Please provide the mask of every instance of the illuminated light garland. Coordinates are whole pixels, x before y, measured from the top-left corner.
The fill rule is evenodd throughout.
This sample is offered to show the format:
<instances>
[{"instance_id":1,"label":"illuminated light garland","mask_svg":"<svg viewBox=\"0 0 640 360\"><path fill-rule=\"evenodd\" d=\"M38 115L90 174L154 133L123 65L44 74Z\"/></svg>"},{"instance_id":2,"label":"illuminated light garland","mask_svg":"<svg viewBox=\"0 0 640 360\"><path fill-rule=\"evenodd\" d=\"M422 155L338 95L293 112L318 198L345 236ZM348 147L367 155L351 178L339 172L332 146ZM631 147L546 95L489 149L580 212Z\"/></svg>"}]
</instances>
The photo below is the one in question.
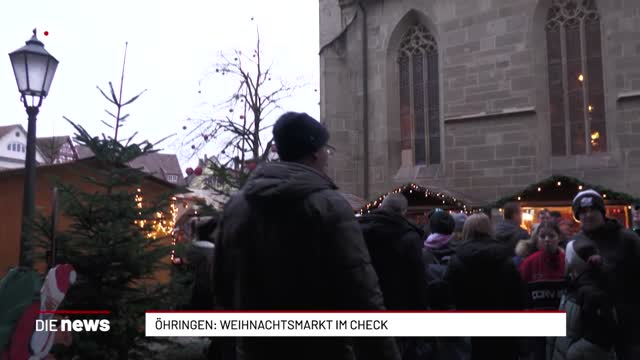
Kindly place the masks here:
<instances>
[{"instance_id":1,"label":"illuminated light garland","mask_svg":"<svg viewBox=\"0 0 640 360\"><path fill-rule=\"evenodd\" d=\"M151 224L151 229L146 234L147 238L157 239L158 237L172 236L172 248L170 258L172 262L175 260L175 253L176 237L174 233L174 230L177 219L178 211L178 207L176 204L176 197L172 197L169 206L169 213L167 217L165 213L160 211L156 212L154 220L149 220ZM142 209L143 205L142 189L138 188L134 197L137 209ZM148 220L141 219L134 222L143 229L147 224ZM142 216L142 212L139 210L138 215Z\"/></svg>"},{"instance_id":2,"label":"illuminated light garland","mask_svg":"<svg viewBox=\"0 0 640 360\"><path fill-rule=\"evenodd\" d=\"M605 200L610 201L624 202L625 207L629 203L634 203L640 200L628 194L617 192L598 186L583 183L581 179L560 175L554 175L537 183L533 184L522 190L514 194L502 198L484 207L493 208L501 208L506 202L513 201L542 201L537 198L538 194L543 192L550 196L557 192L566 193L566 201L570 202L579 191L590 188L600 193ZM552 201L559 201L555 197Z\"/></svg>"},{"instance_id":3,"label":"illuminated light garland","mask_svg":"<svg viewBox=\"0 0 640 360\"><path fill-rule=\"evenodd\" d=\"M364 206L359 210L359 214L362 215L366 213L369 213L380 205L386 196L393 194L405 192L405 191L413 195L413 191L424 192L425 199L431 196L436 197L439 201L441 200L443 205L448 205L460 208L467 213L471 213L471 211L467 210L467 206L457 199L438 192L438 193L432 191L422 186L412 183L393 190L376 198Z\"/></svg>"}]
</instances>

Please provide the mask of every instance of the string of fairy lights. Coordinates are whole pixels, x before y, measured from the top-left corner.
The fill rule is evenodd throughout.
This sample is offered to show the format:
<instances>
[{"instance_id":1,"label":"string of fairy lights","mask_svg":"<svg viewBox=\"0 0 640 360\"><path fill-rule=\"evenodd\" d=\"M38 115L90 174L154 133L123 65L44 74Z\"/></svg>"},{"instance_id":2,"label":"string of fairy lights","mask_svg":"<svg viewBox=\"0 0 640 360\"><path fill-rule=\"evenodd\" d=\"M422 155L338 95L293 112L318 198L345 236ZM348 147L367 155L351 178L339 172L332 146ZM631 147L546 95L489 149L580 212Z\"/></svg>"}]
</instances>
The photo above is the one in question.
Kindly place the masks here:
<instances>
[{"instance_id":1,"label":"string of fairy lights","mask_svg":"<svg viewBox=\"0 0 640 360\"><path fill-rule=\"evenodd\" d=\"M578 180L570 177L562 176L552 176L546 180L530 186L514 195L503 198L491 204L479 207L471 207L463 203L461 200L439 191L430 189L427 187L412 183L401 186L374 199L358 210L359 215L363 215L370 212L380 206L385 197L391 194L398 193L403 193L408 196L420 196L424 194L425 199L429 199L433 207L437 207L440 203L444 207L464 212L467 214L485 212L492 208L497 208L501 209L504 204L509 201L514 201L523 202L537 200L535 196L541 196L549 190L558 190L566 193L571 199L579 192L588 189L593 189L599 192L602 196L604 200L621 200L629 203L634 199L627 199L625 194L618 194L609 190L585 184Z\"/></svg>"},{"instance_id":2,"label":"string of fairy lights","mask_svg":"<svg viewBox=\"0 0 640 360\"><path fill-rule=\"evenodd\" d=\"M518 201L522 201L524 196L524 194L521 195L516 197ZM578 185L577 188L578 191L582 191L584 187L583 185ZM562 186L562 181L557 181L555 185L559 187ZM538 186L537 188L537 192L542 192L543 190L542 186ZM608 194L604 193L602 194L601 194L604 199L606 199Z\"/></svg>"},{"instance_id":3,"label":"string of fairy lights","mask_svg":"<svg viewBox=\"0 0 640 360\"><path fill-rule=\"evenodd\" d=\"M169 213L167 217L165 213L159 211L155 213L155 219L151 220L144 220L146 219L137 220L136 223L140 228L144 228L148 221L151 221L151 229L145 234L149 238L155 239L168 236L172 236L172 248L170 256L170 260L173 262L175 258L175 254L176 238L173 234L177 218L178 210L176 203L176 197L172 197L169 206ZM139 210L138 214L142 216L143 199L141 187L137 189L134 199L136 206Z\"/></svg>"},{"instance_id":4,"label":"string of fairy lights","mask_svg":"<svg viewBox=\"0 0 640 360\"><path fill-rule=\"evenodd\" d=\"M403 193L412 194L417 193L416 195L424 193L425 200L431 198L434 202L441 203L443 207L453 207L468 214L480 212L483 210L468 208L461 200L439 191L433 190L423 186L413 183L409 183L378 197L374 200L368 203L359 210L359 214L362 215L366 213L369 213L380 205L386 196L396 193Z\"/></svg>"},{"instance_id":5,"label":"string of fairy lights","mask_svg":"<svg viewBox=\"0 0 640 360\"><path fill-rule=\"evenodd\" d=\"M555 188L567 192L569 198L573 198L579 192L588 189L594 189L600 193L604 200L608 199L608 193L602 189L595 187L583 184L571 178L552 177L543 182L532 185L520 192L516 195L512 195L501 199L494 203L492 207L502 207L503 204L508 201L523 201L523 202L535 200L535 196L551 189ZM614 194L614 200L616 197L614 192Z\"/></svg>"}]
</instances>

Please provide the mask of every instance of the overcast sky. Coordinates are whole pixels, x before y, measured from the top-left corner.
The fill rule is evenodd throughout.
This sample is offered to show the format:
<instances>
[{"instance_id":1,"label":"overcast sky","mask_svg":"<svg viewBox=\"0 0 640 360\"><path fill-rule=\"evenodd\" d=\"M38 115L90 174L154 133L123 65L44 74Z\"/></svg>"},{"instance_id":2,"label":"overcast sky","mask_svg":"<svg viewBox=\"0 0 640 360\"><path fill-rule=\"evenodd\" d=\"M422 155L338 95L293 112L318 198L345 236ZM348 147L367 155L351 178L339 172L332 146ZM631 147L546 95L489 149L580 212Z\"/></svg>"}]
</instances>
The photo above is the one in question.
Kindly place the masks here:
<instances>
[{"instance_id":1,"label":"overcast sky","mask_svg":"<svg viewBox=\"0 0 640 360\"><path fill-rule=\"evenodd\" d=\"M109 120L103 109L115 110L96 89L96 84L108 92L108 81L119 87L125 42L129 42L123 98L128 98L143 90L149 89L139 100L126 108L131 115L124 129L124 135L140 132L136 139L156 141L170 134L177 133L175 137L163 143L164 152L178 154L183 169L196 164L196 159L187 160L191 150L177 146L186 134L182 127L188 117L206 115L208 111L203 103L217 104L233 92L226 86L216 86L216 77L208 78L202 88L199 83L218 61L220 52L229 53L235 48L249 53L255 45L256 25L260 28L262 49L267 63L273 63L274 78L279 78L288 83L306 85L281 104L285 110L305 111L319 120L319 76L318 3L314 0L183 0L179 1L119 0L101 1L59 0L55 1L31 0L27 1L2 1L0 8L0 49L7 54L23 46L35 26L47 50L60 61L49 95L44 101L38 117L37 136L73 135L73 128L63 119L63 115L82 125L95 135L111 131L99 120ZM0 125L21 124L27 129L27 117L18 92L8 55L0 56Z\"/></svg>"}]
</instances>

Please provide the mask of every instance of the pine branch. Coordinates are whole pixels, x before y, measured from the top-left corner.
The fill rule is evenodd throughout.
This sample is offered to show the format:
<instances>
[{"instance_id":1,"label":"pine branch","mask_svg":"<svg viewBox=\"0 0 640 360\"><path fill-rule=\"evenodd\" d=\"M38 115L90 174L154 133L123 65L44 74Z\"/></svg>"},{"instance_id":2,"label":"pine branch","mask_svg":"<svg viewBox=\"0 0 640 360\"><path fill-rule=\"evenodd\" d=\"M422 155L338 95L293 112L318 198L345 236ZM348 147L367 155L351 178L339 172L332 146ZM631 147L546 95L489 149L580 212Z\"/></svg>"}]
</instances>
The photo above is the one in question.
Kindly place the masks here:
<instances>
[{"instance_id":1,"label":"pine branch","mask_svg":"<svg viewBox=\"0 0 640 360\"><path fill-rule=\"evenodd\" d=\"M115 133L114 138L116 142L118 138L118 133L120 122L120 111L123 106L121 100L122 100L123 84L125 72L126 58L127 50L128 46L128 42L125 43L125 48L123 62L121 77L121 81L120 88L119 97L116 101L118 109L117 111L116 122ZM113 87L110 81L110 86L115 100L115 94L113 91Z\"/></svg>"}]
</instances>

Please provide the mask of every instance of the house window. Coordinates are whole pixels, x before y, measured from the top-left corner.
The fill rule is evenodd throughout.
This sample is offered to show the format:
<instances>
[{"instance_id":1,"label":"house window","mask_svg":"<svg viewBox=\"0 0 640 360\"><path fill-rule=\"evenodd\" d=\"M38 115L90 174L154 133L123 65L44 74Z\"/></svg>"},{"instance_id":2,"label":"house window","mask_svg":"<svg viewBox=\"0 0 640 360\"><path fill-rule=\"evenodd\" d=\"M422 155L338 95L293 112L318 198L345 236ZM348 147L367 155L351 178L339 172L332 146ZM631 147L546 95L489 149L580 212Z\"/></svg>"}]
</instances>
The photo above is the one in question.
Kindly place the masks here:
<instances>
[{"instance_id":1,"label":"house window","mask_svg":"<svg viewBox=\"0 0 640 360\"><path fill-rule=\"evenodd\" d=\"M604 106L600 16L593 0L554 0L548 12L545 28L546 34L549 87L549 106L552 155L559 156L596 153L606 151L606 130Z\"/></svg>"},{"instance_id":2,"label":"house window","mask_svg":"<svg viewBox=\"0 0 640 360\"><path fill-rule=\"evenodd\" d=\"M402 39L397 57L399 80L401 146L404 151L413 149L414 161L416 165L433 164L439 164L441 159L440 148L439 97L438 74L438 60L437 45L435 39L424 25L419 24L410 27Z\"/></svg>"},{"instance_id":3,"label":"house window","mask_svg":"<svg viewBox=\"0 0 640 360\"><path fill-rule=\"evenodd\" d=\"M178 179L178 175L170 174L168 175L167 176L167 181L173 183L177 183Z\"/></svg>"},{"instance_id":4,"label":"house window","mask_svg":"<svg viewBox=\"0 0 640 360\"><path fill-rule=\"evenodd\" d=\"M26 147L24 144L20 143L11 143L7 145L7 150L15 152L20 152L25 153L26 151Z\"/></svg>"}]
</instances>

